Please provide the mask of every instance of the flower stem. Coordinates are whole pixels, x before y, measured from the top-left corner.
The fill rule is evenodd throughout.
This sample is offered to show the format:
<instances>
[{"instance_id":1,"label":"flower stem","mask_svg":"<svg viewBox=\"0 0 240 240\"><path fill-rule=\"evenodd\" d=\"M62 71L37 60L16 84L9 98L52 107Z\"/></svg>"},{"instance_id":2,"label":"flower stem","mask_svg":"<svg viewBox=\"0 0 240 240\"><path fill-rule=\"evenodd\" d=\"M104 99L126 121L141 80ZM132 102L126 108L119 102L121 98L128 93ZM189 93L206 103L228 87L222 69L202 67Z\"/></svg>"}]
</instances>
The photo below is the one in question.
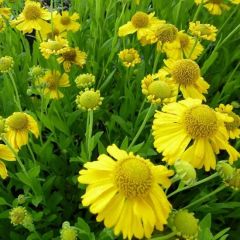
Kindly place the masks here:
<instances>
[{"instance_id":1,"label":"flower stem","mask_svg":"<svg viewBox=\"0 0 240 240\"><path fill-rule=\"evenodd\" d=\"M200 198L184 207L183 209L192 207L193 206L196 204L201 202L214 195L221 191L227 187L226 185L222 185L218 187L218 188L206 195L201 198Z\"/></svg>"},{"instance_id":2,"label":"flower stem","mask_svg":"<svg viewBox=\"0 0 240 240\"><path fill-rule=\"evenodd\" d=\"M168 198L173 196L178 193L183 191L194 187L201 184L209 181L213 179L218 176L218 173L215 173L211 175L210 176L203 179L199 181L198 181L192 185L191 186L187 186L183 188L178 189L171 193L167 196Z\"/></svg>"},{"instance_id":3,"label":"flower stem","mask_svg":"<svg viewBox=\"0 0 240 240\"><path fill-rule=\"evenodd\" d=\"M154 106L152 103L151 106L150 106L146 115L140 127L132 141L128 148L129 151L131 148L135 143L145 127L146 124L154 107Z\"/></svg>"},{"instance_id":4,"label":"flower stem","mask_svg":"<svg viewBox=\"0 0 240 240\"><path fill-rule=\"evenodd\" d=\"M152 73L156 73L154 72L156 71L159 60L161 53L160 51L156 50L155 59L154 60L154 64L153 68Z\"/></svg>"},{"instance_id":5,"label":"flower stem","mask_svg":"<svg viewBox=\"0 0 240 240\"><path fill-rule=\"evenodd\" d=\"M86 132L86 136L87 152L88 160L92 159L91 158L92 152L92 136L93 120L93 110L89 110L91 111L88 111L87 118Z\"/></svg>"},{"instance_id":6,"label":"flower stem","mask_svg":"<svg viewBox=\"0 0 240 240\"><path fill-rule=\"evenodd\" d=\"M190 59L196 47L198 42L198 38L196 37L195 36L195 41L190 53L188 57L188 59Z\"/></svg>"},{"instance_id":7,"label":"flower stem","mask_svg":"<svg viewBox=\"0 0 240 240\"><path fill-rule=\"evenodd\" d=\"M192 22L195 22L199 14L201 9L202 9L203 4L203 0L202 0L197 9L194 15Z\"/></svg>"},{"instance_id":8,"label":"flower stem","mask_svg":"<svg viewBox=\"0 0 240 240\"><path fill-rule=\"evenodd\" d=\"M36 162L36 159L33 152L29 143L27 143L27 147L29 151L34 163Z\"/></svg>"},{"instance_id":9,"label":"flower stem","mask_svg":"<svg viewBox=\"0 0 240 240\"><path fill-rule=\"evenodd\" d=\"M173 232L164 236L156 237L150 239L152 240L166 240L171 238L175 236L175 233Z\"/></svg>"},{"instance_id":10,"label":"flower stem","mask_svg":"<svg viewBox=\"0 0 240 240\"><path fill-rule=\"evenodd\" d=\"M22 111L21 103L20 100L17 88L13 75L11 71L8 72L8 73L12 83L15 93L15 101L17 106L20 111Z\"/></svg>"}]
</instances>

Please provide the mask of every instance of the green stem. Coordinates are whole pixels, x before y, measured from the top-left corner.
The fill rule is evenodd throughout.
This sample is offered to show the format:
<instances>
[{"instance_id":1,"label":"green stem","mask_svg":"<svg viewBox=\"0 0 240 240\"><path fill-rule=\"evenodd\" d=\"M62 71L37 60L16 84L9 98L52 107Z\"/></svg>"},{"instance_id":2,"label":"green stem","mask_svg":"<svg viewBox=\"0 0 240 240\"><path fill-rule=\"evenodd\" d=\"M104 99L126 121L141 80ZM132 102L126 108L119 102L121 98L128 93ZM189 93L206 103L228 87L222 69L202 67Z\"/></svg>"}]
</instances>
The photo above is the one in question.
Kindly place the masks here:
<instances>
[{"instance_id":1,"label":"green stem","mask_svg":"<svg viewBox=\"0 0 240 240\"><path fill-rule=\"evenodd\" d=\"M20 111L22 111L21 103L20 100L17 88L13 75L11 71L9 71L8 74L11 80L15 93L15 101L17 106Z\"/></svg>"},{"instance_id":2,"label":"green stem","mask_svg":"<svg viewBox=\"0 0 240 240\"><path fill-rule=\"evenodd\" d=\"M146 124L154 107L154 106L152 103L151 106L150 106L146 115L140 127L132 141L128 148L129 151L131 148L135 143L139 137L145 127Z\"/></svg>"},{"instance_id":3,"label":"green stem","mask_svg":"<svg viewBox=\"0 0 240 240\"><path fill-rule=\"evenodd\" d=\"M195 36L195 41L190 53L188 57L188 59L190 59L196 47L198 42L198 38L196 37Z\"/></svg>"},{"instance_id":4,"label":"green stem","mask_svg":"<svg viewBox=\"0 0 240 240\"><path fill-rule=\"evenodd\" d=\"M210 176L199 181L198 181L192 185L191 186L187 186L183 188L178 189L171 193L167 196L168 198L171 197L176 194L185 190L192 188L201 184L209 181L213 179L218 176L218 173L215 173L211 175Z\"/></svg>"},{"instance_id":5,"label":"green stem","mask_svg":"<svg viewBox=\"0 0 240 240\"><path fill-rule=\"evenodd\" d=\"M34 163L36 162L36 159L33 152L29 143L27 143L27 147L29 151Z\"/></svg>"},{"instance_id":6,"label":"green stem","mask_svg":"<svg viewBox=\"0 0 240 240\"><path fill-rule=\"evenodd\" d=\"M155 72L157 68L158 63L161 53L161 52L156 50L157 52L155 55L154 64L152 73L156 73Z\"/></svg>"},{"instance_id":7,"label":"green stem","mask_svg":"<svg viewBox=\"0 0 240 240\"><path fill-rule=\"evenodd\" d=\"M192 22L195 22L199 14L201 9L202 9L203 4L203 0L202 0L197 9L194 15Z\"/></svg>"},{"instance_id":8,"label":"green stem","mask_svg":"<svg viewBox=\"0 0 240 240\"><path fill-rule=\"evenodd\" d=\"M226 185L222 185L218 187L218 188L206 195L201 198L200 198L184 207L183 209L192 207L193 206L196 204L197 204L205 200L221 191L227 187Z\"/></svg>"},{"instance_id":9,"label":"green stem","mask_svg":"<svg viewBox=\"0 0 240 240\"><path fill-rule=\"evenodd\" d=\"M89 110L91 111L88 111L87 117L86 134L87 151L88 159L89 160L91 159L92 151L92 136L93 120L93 110Z\"/></svg>"},{"instance_id":10,"label":"green stem","mask_svg":"<svg viewBox=\"0 0 240 240\"><path fill-rule=\"evenodd\" d=\"M175 233L173 232L164 236L156 237L150 239L152 240L166 240L171 238L175 236Z\"/></svg>"}]
</instances>

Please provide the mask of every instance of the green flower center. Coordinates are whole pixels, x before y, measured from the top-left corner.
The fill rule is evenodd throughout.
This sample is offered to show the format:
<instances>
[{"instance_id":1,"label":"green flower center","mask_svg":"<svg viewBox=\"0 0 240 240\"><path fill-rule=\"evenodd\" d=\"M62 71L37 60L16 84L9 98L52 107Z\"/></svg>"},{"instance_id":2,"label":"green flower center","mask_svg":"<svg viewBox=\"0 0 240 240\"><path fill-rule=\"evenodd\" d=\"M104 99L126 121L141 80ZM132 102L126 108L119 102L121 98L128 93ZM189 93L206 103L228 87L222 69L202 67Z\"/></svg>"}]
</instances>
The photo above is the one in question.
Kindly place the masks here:
<instances>
[{"instance_id":1,"label":"green flower center","mask_svg":"<svg viewBox=\"0 0 240 240\"><path fill-rule=\"evenodd\" d=\"M8 117L7 121L7 125L13 129L17 130L21 130L26 128L28 123L28 120L25 114L21 112L17 112L13 113L10 117Z\"/></svg>"},{"instance_id":2,"label":"green flower center","mask_svg":"<svg viewBox=\"0 0 240 240\"><path fill-rule=\"evenodd\" d=\"M26 20L35 20L41 17L41 9L38 5L32 4L27 4L24 9L23 11L24 17L25 15Z\"/></svg>"},{"instance_id":3,"label":"green flower center","mask_svg":"<svg viewBox=\"0 0 240 240\"><path fill-rule=\"evenodd\" d=\"M4 56L6 57L1 57L0 60L0 72L6 72L10 70L12 68L13 64L13 58L9 56Z\"/></svg>"},{"instance_id":4,"label":"green flower center","mask_svg":"<svg viewBox=\"0 0 240 240\"><path fill-rule=\"evenodd\" d=\"M93 109L98 106L101 101L99 93L91 90L90 90L83 92L80 96L79 101L80 105L85 108L88 109Z\"/></svg>"},{"instance_id":5,"label":"green flower center","mask_svg":"<svg viewBox=\"0 0 240 240\"><path fill-rule=\"evenodd\" d=\"M170 24L164 24L160 25L158 29L156 31L156 35L159 41L163 42L161 43L171 42L175 40L177 35L177 29L174 25Z\"/></svg>"},{"instance_id":6,"label":"green flower center","mask_svg":"<svg viewBox=\"0 0 240 240\"><path fill-rule=\"evenodd\" d=\"M171 89L168 84L162 81L158 80L157 81L153 81L148 87L148 91L149 95L153 95L156 97L154 98L158 98L162 99L171 97Z\"/></svg>"}]
</instances>

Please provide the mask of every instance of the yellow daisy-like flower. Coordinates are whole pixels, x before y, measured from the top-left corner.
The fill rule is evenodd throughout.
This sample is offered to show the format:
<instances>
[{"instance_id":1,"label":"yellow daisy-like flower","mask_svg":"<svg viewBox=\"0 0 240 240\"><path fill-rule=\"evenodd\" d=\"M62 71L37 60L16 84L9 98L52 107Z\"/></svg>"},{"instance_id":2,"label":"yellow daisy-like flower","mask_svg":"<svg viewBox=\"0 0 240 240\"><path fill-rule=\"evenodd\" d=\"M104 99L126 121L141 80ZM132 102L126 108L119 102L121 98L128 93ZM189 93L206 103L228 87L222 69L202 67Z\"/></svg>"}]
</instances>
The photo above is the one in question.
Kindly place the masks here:
<instances>
[{"instance_id":1,"label":"yellow daisy-like flower","mask_svg":"<svg viewBox=\"0 0 240 240\"><path fill-rule=\"evenodd\" d=\"M71 69L71 65L74 64L82 68L86 63L87 54L84 52L79 50L79 48L69 48L63 53L62 53L60 57L57 59L59 63L63 63L64 70L67 72L69 72Z\"/></svg>"},{"instance_id":2,"label":"yellow daisy-like flower","mask_svg":"<svg viewBox=\"0 0 240 240\"><path fill-rule=\"evenodd\" d=\"M6 19L9 19L11 14L11 9L9 8L4 8L0 6L0 16Z\"/></svg>"},{"instance_id":3,"label":"yellow daisy-like flower","mask_svg":"<svg viewBox=\"0 0 240 240\"><path fill-rule=\"evenodd\" d=\"M202 39L204 39L210 41L216 41L217 29L215 26L208 24L201 24L200 21L196 21L196 23L192 22L189 23L189 29L192 35L196 36Z\"/></svg>"},{"instance_id":4,"label":"yellow daisy-like flower","mask_svg":"<svg viewBox=\"0 0 240 240\"><path fill-rule=\"evenodd\" d=\"M103 99L103 97L101 97L100 92L99 90L90 89L86 88L85 90L80 92L78 96L76 98L76 103L78 108L84 111L86 111L97 110L102 103Z\"/></svg>"},{"instance_id":5,"label":"yellow daisy-like flower","mask_svg":"<svg viewBox=\"0 0 240 240\"><path fill-rule=\"evenodd\" d=\"M213 15L221 15L224 10L228 10L230 7L226 4L225 4L223 0L203 0L203 6ZM201 4L202 0L195 0L195 2L197 5Z\"/></svg>"},{"instance_id":6,"label":"yellow daisy-like flower","mask_svg":"<svg viewBox=\"0 0 240 240\"><path fill-rule=\"evenodd\" d=\"M176 60L178 59L189 58L192 60L194 60L198 58L198 56L200 56L204 49L200 42L196 40L195 39L182 31L177 33L177 37L175 41L167 43L163 46L163 51L166 52L168 58L171 58ZM198 42L196 44L195 40L196 41Z\"/></svg>"},{"instance_id":7,"label":"yellow daisy-like flower","mask_svg":"<svg viewBox=\"0 0 240 240\"><path fill-rule=\"evenodd\" d=\"M228 142L228 134L223 121L232 121L231 118L224 114L216 112L207 105L201 104L201 100L197 99L188 99L177 102L179 103L171 103L163 107L161 111L157 111L154 117L153 127L154 145L158 152L164 156L163 161L166 161L170 165L174 164L176 160L180 159L189 162L196 168L200 168L204 167L207 172L211 169L215 169L216 165L216 159L215 154L218 154L220 150L226 150L230 156L229 161L231 165L240 155Z\"/></svg>"},{"instance_id":8,"label":"yellow daisy-like flower","mask_svg":"<svg viewBox=\"0 0 240 240\"><path fill-rule=\"evenodd\" d=\"M70 31L75 32L79 30L80 28L80 23L77 22L78 18L79 20L79 14L77 13L73 13L71 16L68 11L63 11L62 14L56 13L54 13L53 18L54 26L61 31Z\"/></svg>"},{"instance_id":9,"label":"yellow daisy-like flower","mask_svg":"<svg viewBox=\"0 0 240 240\"><path fill-rule=\"evenodd\" d=\"M29 131L33 133L37 139L39 135L38 123L37 125L37 123L33 117L23 112L14 112L13 114L9 116L6 120L6 124L8 127L8 129L5 135L6 138L13 148L18 149L22 148L20 147L28 143L28 135Z\"/></svg>"},{"instance_id":10,"label":"yellow daisy-like flower","mask_svg":"<svg viewBox=\"0 0 240 240\"><path fill-rule=\"evenodd\" d=\"M240 0L229 0L232 2L230 3L236 4L240 4Z\"/></svg>"},{"instance_id":11,"label":"yellow daisy-like flower","mask_svg":"<svg viewBox=\"0 0 240 240\"><path fill-rule=\"evenodd\" d=\"M15 26L16 28L24 33L30 33L35 29L36 31L40 31L43 29L50 29L50 24L46 21L51 19L51 15L49 11L45 9L42 8L40 3L31 1L27 1L22 12L17 18L17 19L11 21L12 26Z\"/></svg>"},{"instance_id":12,"label":"yellow daisy-like flower","mask_svg":"<svg viewBox=\"0 0 240 240\"><path fill-rule=\"evenodd\" d=\"M226 113L228 116L233 118L233 121L231 122L227 122L226 121L225 126L228 132L230 138L232 139L239 138L240 136L240 116L233 112L233 106L228 104L226 105L222 104L221 103L217 109L216 107L216 111L223 113Z\"/></svg>"},{"instance_id":13,"label":"yellow daisy-like flower","mask_svg":"<svg viewBox=\"0 0 240 240\"><path fill-rule=\"evenodd\" d=\"M209 88L209 84L201 77L200 69L197 63L190 59L182 59L178 60L168 59L169 60L164 60L164 62L166 66L164 69L165 70L169 73L171 77L173 82L179 86L180 90L185 98L196 98L204 100L206 100L205 95L204 97L203 93L207 93L207 89Z\"/></svg>"},{"instance_id":14,"label":"yellow daisy-like flower","mask_svg":"<svg viewBox=\"0 0 240 240\"><path fill-rule=\"evenodd\" d=\"M142 81L142 86L141 84L142 89L142 93L147 96L148 101L155 104L166 103L175 102L177 97L178 92L178 88L177 85L170 82L165 71L160 71L156 74L150 74L145 77Z\"/></svg>"},{"instance_id":15,"label":"yellow daisy-like flower","mask_svg":"<svg viewBox=\"0 0 240 240\"><path fill-rule=\"evenodd\" d=\"M128 67L133 67L137 64L141 62L141 59L139 55L138 51L133 48L129 49L125 49L121 51L120 51L118 55L122 62L125 67L130 68Z\"/></svg>"},{"instance_id":16,"label":"yellow daisy-like flower","mask_svg":"<svg viewBox=\"0 0 240 240\"><path fill-rule=\"evenodd\" d=\"M40 50L43 56L47 59L52 55L58 55L62 53L63 53L68 50L68 42L66 39L62 39L62 38L57 36L56 35L55 40L47 39L49 40L45 42L41 42L40 46Z\"/></svg>"},{"instance_id":17,"label":"yellow daisy-like flower","mask_svg":"<svg viewBox=\"0 0 240 240\"><path fill-rule=\"evenodd\" d=\"M9 161L14 161L16 160L14 155L12 151L5 145L4 144L0 144L0 159L6 160ZM8 175L7 171L6 166L3 161L0 160L0 175L2 179L8 178L7 177Z\"/></svg>"},{"instance_id":18,"label":"yellow daisy-like flower","mask_svg":"<svg viewBox=\"0 0 240 240\"><path fill-rule=\"evenodd\" d=\"M12 68L14 63L13 58L10 56L3 56L5 57L1 57L0 60L0 71L1 73L5 73L9 72Z\"/></svg>"},{"instance_id":19,"label":"yellow daisy-like flower","mask_svg":"<svg viewBox=\"0 0 240 240\"><path fill-rule=\"evenodd\" d=\"M134 237L141 239L145 237L150 238L155 226L159 231L163 231L163 225L167 223L167 219L171 210L171 205L168 201L162 187L167 188L172 184L168 177L173 176L173 171L168 169L164 166L155 166L149 160L120 149L115 145L111 145L106 149L110 156L102 154L98 157L97 161L89 162L83 166L87 169L80 170L79 183L88 184L86 192L82 197L82 202L83 206L90 206L90 210L93 214L97 214L97 221L104 221L105 226L114 229L114 233L117 235L121 232L124 238L132 239Z\"/></svg>"},{"instance_id":20,"label":"yellow daisy-like flower","mask_svg":"<svg viewBox=\"0 0 240 240\"><path fill-rule=\"evenodd\" d=\"M64 96L62 92L58 89L60 88L63 87L68 87L70 86L69 77L66 73L62 74L58 71L53 70L55 71L48 70L45 74L43 78L39 79L39 80L38 84L43 85L44 91L44 95L48 95L50 99L59 99L63 97Z\"/></svg>"},{"instance_id":21,"label":"yellow daisy-like flower","mask_svg":"<svg viewBox=\"0 0 240 240\"><path fill-rule=\"evenodd\" d=\"M158 20L155 16L154 18L154 13L147 14L139 11L140 12L137 12L132 16L131 21L128 22L119 28L118 35L118 36L123 37L130 34L137 32L137 36L139 40L140 39L150 33L152 34L152 32L150 29L154 24L158 24L160 20Z\"/></svg>"},{"instance_id":22,"label":"yellow daisy-like flower","mask_svg":"<svg viewBox=\"0 0 240 240\"><path fill-rule=\"evenodd\" d=\"M92 74L87 73L85 74L80 74L75 80L75 82L78 88L84 88L92 86L95 83L96 79L95 81L95 76Z\"/></svg>"}]
</instances>

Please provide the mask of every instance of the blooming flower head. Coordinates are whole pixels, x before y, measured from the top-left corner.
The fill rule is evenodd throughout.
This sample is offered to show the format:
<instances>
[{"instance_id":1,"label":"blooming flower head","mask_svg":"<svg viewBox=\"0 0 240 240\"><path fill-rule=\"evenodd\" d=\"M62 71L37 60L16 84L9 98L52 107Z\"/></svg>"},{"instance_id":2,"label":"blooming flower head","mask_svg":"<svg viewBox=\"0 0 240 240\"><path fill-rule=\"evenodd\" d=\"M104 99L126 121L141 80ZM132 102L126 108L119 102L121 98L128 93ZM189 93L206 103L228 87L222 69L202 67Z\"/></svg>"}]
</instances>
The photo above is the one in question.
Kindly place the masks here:
<instances>
[{"instance_id":1,"label":"blooming flower head","mask_svg":"<svg viewBox=\"0 0 240 240\"><path fill-rule=\"evenodd\" d=\"M128 67L133 67L137 64L141 62L141 59L139 55L138 51L133 48L129 49L125 49L121 51L120 51L118 55L124 66L130 68Z\"/></svg>"},{"instance_id":2,"label":"blooming flower head","mask_svg":"<svg viewBox=\"0 0 240 240\"><path fill-rule=\"evenodd\" d=\"M197 99L189 99L191 98L177 102L179 103L171 103L163 107L161 111L157 111L154 117L153 127L154 145L158 152L163 154L163 160L172 165L179 159L190 162L194 167L199 169L204 167L207 172L211 169L215 169L216 163L216 159L215 154L218 154L220 150L226 150L230 156L229 159L231 165L240 155L228 142L228 134L223 122L232 121L231 118L224 114L216 112L208 106L201 103L201 100Z\"/></svg>"},{"instance_id":3,"label":"blooming flower head","mask_svg":"<svg viewBox=\"0 0 240 240\"><path fill-rule=\"evenodd\" d=\"M50 96L48 97L51 99L59 99L63 97L64 96L62 92L58 89L64 87L68 87L70 86L69 77L66 73L61 74L59 71L52 70L48 70L45 74L40 80L39 78L38 84L43 85L44 91L44 95Z\"/></svg>"},{"instance_id":4,"label":"blooming flower head","mask_svg":"<svg viewBox=\"0 0 240 240\"><path fill-rule=\"evenodd\" d=\"M161 103L168 103L176 101L176 99L178 92L177 85L170 82L168 77L166 75L165 71L160 71L156 74L150 74L145 77L142 81L142 92L147 98L149 102L158 104Z\"/></svg>"},{"instance_id":5,"label":"blooming flower head","mask_svg":"<svg viewBox=\"0 0 240 240\"><path fill-rule=\"evenodd\" d=\"M12 68L14 63L13 58L9 56L3 56L5 57L1 57L0 60L0 71L1 73L5 73L9 72Z\"/></svg>"},{"instance_id":6,"label":"blooming flower head","mask_svg":"<svg viewBox=\"0 0 240 240\"><path fill-rule=\"evenodd\" d=\"M16 161L15 156L11 150L5 145L4 144L0 144L0 159L2 159L8 161ZM5 163L4 162L0 160L0 175L2 179L8 178L7 177L8 175Z\"/></svg>"},{"instance_id":7,"label":"blooming flower head","mask_svg":"<svg viewBox=\"0 0 240 240\"><path fill-rule=\"evenodd\" d=\"M203 6L213 15L221 15L224 10L228 10L230 8L226 3L225 5L224 0L203 0ZM197 5L201 4L202 0L195 0L195 2Z\"/></svg>"},{"instance_id":8,"label":"blooming flower head","mask_svg":"<svg viewBox=\"0 0 240 240\"><path fill-rule=\"evenodd\" d=\"M130 34L137 32L137 36L139 40L140 39L144 36L145 36L152 32L151 31L150 29L154 24L158 24L160 20L158 20L155 16L154 18L154 13L147 14L143 12L139 11L140 12L137 12L132 16L131 21L128 22L119 28L118 35L118 36L123 37Z\"/></svg>"},{"instance_id":9,"label":"blooming flower head","mask_svg":"<svg viewBox=\"0 0 240 240\"><path fill-rule=\"evenodd\" d=\"M9 19L11 14L11 10L12 9L3 7L3 1L0 1L0 17L2 17L4 19Z\"/></svg>"},{"instance_id":10,"label":"blooming flower head","mask_svg":"<svg viewBox=\"0 0 240 240\"><path fill-rule=\"evenodd\" d=\"M50 39L49 39L45 42L41 42L40 47L41 52L43 56L47 59L52 55L58 55L67 51L68 47L68 41L66 39L62 39L61 37L56 36L54 40Z\"/></svg>"},{"instance_id":11,"label":"blooming flower head","mask_svg":"<svg viewBox=\"0 0 240 240\"><path fill-rule=\"evenodd\" d=\"M15 225L22 225L24 222L24 220L27 215L27 211L25 207L19 206L18 207L14 207L9 213L9 216L12 224Z\"/></svg>"},{"instance_id":12,"label":"blooming flower head","mask_svg":"<svg viewBox=\"0 0 240 240\"><path fill-rule=\"evenodd\" d=\"M169 73L171 77L173 82L179 86L184 98L196 98L204 100L206 100L204 95L203 94L203 93L207 93L207 89L209 88L209 84L201 77L200 69L197 63L194 61L190 59L178 59L180 60L166 59L168 60L164 60L164 62L166 66L164 69L165 70Z\"/></svg>"},{"instance_id":13,"label":"blooming flower head","mask_svg":"<svg viewBox=\"0 0 240 240\"><path fill-rule=\"evenodd\" d=\"M28 132L32 132L37 139L39 135L39 132L38 125L35 119L31 116L30 115L23 112L14 112L13 114L9 116L6 120L6 125L8 126L8 130L5 134L6 138L13 148L18 149L22 148L20 147L28 143Z\"/></svg>"},{"instance_id":14,"label":"blooming flower head","mask_svg":"<svg viewBox=\"0 0 240 240\"><path fill-rule=\"evenodd\" d=\"M163 49L163 50L166 54L168 58L171 58L176 60L186 58L193 60L197 59L203 51L204 49L200 42L182 31L181 31L177 33L177 35L176 39L172 42L171 42L164 44ZM195 40L196 41L198 42L196 44Z\"/></svg>"},{"instance_id":15,"label":"blooming flower head","mask_svg":"<svg viewBox=\"0 0 240 240\"><path fill-rule=\"evenodd\" d=\"M76 98L76 103L78 108L84 111L89 111L98 109L101 104L102 104L103 98L102 96L101 98L100 91L98 90L90 89L86 88L85 90L80 92L78 96Z\"/></svg>"},{"instance_id":16,"label":"blooming flower head","mask_svg":"<svg viewBox=\"0 0 240 240\"><path fill-rule=\"evenodd\" d=\"M215 26L208 24L201 24L200 21L196 21L194 24L194 22L190 22L189 25L189 29L192 35L196 36L202 39L204 39L210 41L216 41L217 29Z\"/></svg>"},{"instance_id":17,"label":"blooming flower head","mask_svg":"<svg viewBox=\"0 0 240 240\"><path fill-rule=\"evenodd\" d=\"M114 233L117 235L121 232L124 238L132 239L134 237L141 239L145 237L150 238L155 226L159 231L163 231L163 225L167 223L167 219L171 209L171 205L168 201L162 187L168 188L171 183L168 177L173 176L173 171L169 170L164 166L155 166L149 160L120 149L116 145L112 145L107 148L109 156L105 154L101 154L96 161L89 162L84 165L85 169L80 170L79 183L88 184L86 192L82 197L82 202L83 206L90 206L90 210L93 214L97 214L97 221L104 221L105 226L114 229Z\"/></svg>"},{"instance_id":18,"label":"blooming flower head","mask_svg":"<svg viewBox=\"0 0 240 240\"><path fill-rule=\"evenodd\" d=\"M77 13L73 13L72 15L67 11L62 11L62 14L58 13L54 13L53 18L54 24L56 27L56 28L60 30L60 32L66 31L70 31L75 32L79 30L80 28L80 23L77 22L77 21L79 18L79 14Z\"/></svg>"},{"instance_id":19,"label":"blooming flower head","mask_svg":"<svg viewBox=\"0 0 240 240\"><path fill-rule=\"evenodd\" d=\"M170 216L168 221L169 223L169 225L173 232L182 239L191 240L198 240L198 236L200 228L199 225L199 220L195 218L194 213L187 212L189 211L187 210L182 209L178 211L173 211Z\"/></svg>"},{"instance_id":20,"label":"blooming flower head","mask_svg":"<svg viewBox=\"0 0 240 240\"><path fill-rule=\"evenodd\" d=\"M81 74L78 76L77 77L75 80L75 82L78 88L86 88L92 86L95 82L95 76L92 74L87 73L85 74Z\"/></svg>"},{"instance_id":21,"label":"blooming flower head","mask_svg":"<svg viewBox=\"0 0 240 240\"><path fill-rule=\"evenodd\" d=\"M230 138L232 139L239 138L240 136L240 116L233 112L233 106L228 104L226 105L222 104L221 103L217 109L216 107L216 111L220 112L221 113L226 113L228 116L233 118L233 121L229 122L226 122L225 125L226 128Z\"/></svg>"},{"instance_id":22,"label":"blooming flower head","mask_svg":"<svg viewBox=\"0 0 240 240\"><path fill-rule=\"evenodd\" d=\"M58 59L57 59L59 63L63 63L64 70L67 72L69 72L71 69L71 65L74 64L82 68L86 63L87 54L84 52L79 50L79 48L70 48L70 47L65 51L64 51Z\"/></svg>"},{"instance_id":23,"label":"blooming flower head","mask_svg":"<svg viewBox=\"0 0 240 240\"><path fill-rule=\"evenodd\" d=\"M70 226L69 222L64 222L62 225L62 229L60 231L61 236L60 237L61 240L75 240L77 239L77 235L78 235L77 231L75 227Z\"/></svg>"},{"instance_id":24,"label":"blooming flower head","mask_svg":"<svg viewBox=\"0 0 240 240\"><path fill-rule=\"evenodd\" d=\"M35 65L31 67L28 73L30 76L31 77L36 80L44 76L45 72L45 69L43 68L39 65Z\"/></svg>"},{"instance_id":25,"label":"blooming flower head","mask_svg":"<svg viewBox=\"0 0 240 240\"><path fill-rule=\"evenodd\" d=\"M38 2L30 1L26 1L25 4L24 8L22 12L17 18L11 21L11 24L24 33L30 33L35 29L36 31L40 31L43 29L49 28L51 27L49 23L46 21L51 19L51 15L49 11L45 9L42 8L40 3Z\"/></svg>"}]
</instances>

